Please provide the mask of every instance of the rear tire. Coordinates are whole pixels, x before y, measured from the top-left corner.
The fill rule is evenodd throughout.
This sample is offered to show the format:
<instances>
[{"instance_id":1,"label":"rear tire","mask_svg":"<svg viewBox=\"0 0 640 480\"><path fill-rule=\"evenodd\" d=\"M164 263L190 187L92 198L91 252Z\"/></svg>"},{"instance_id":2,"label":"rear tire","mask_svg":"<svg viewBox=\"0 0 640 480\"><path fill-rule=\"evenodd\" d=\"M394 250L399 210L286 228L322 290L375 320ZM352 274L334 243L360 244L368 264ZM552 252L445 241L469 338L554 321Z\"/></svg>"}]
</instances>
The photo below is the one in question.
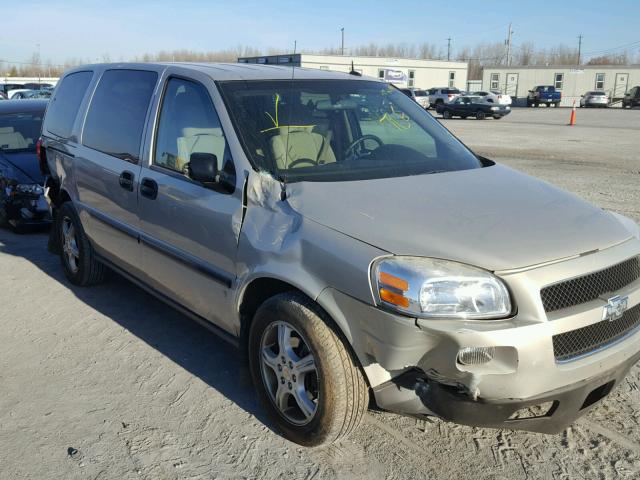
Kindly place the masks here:
<instances>
[{"instance_id":1,"label":"rear tire","mask_svg":"<svg viewBox=\"0 0 640 480\"><path fill-rule=\"evenodd\" d=\"M484 120L486 117L486 113L480 110L476 112L475 117L478 120Z\"/></svg>"},{"instance_id":2,"label":"rear tire","mask_svg":"<svg viewBox=\"0 0 640 480\"><path fill-rule=\"evenodd\" d=\"M445 109L442 113L443 118L447 119L451 119L452 115L450 111L446 110Z\"/></svg>"},{"instance_id":3,"label":"rear tire","mask_svg":"<svg viewBox=\"0 0 640 480\"><path fill-rule=\"evenodd\" d=\"M60 257L64 272L69 281L75 285L82 286L89 286L97 284L103 281L105 273L105 266L97 260L93 248L84 232L78 215L72 202L64 202L56 215L55 231L60 245Z\"/></svg>"},{"instance_id":4,"label":"rear tire","mask_svg":"<svg viewBox=\"0 0 640 480\"><path fill-rule=\"evenodd\" d=\"M307 447L332 443L347 436L360 424L368 406L368 388L352 354L333 328L331 320L314 302L298 292L289 292L274 296L263 303L255 314L250 330L248 349L250 370L255 387L264 406L285 438Z\"/></svg>"}]
</instances>

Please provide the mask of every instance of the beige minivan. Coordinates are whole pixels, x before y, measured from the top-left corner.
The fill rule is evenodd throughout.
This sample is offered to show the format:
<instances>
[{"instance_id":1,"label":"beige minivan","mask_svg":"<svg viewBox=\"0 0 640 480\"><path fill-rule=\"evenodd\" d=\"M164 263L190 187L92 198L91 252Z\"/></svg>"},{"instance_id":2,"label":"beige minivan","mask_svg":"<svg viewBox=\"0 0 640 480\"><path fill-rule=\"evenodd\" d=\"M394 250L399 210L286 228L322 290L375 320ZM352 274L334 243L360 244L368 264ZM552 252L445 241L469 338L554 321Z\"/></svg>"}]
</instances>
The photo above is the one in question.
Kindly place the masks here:
<instances>
[{"instance_id":1,"label":"beige minivan","mask_svg":"<svg viewBox=\"0 0 640 480\"><path fill-rule=\"evenodd\" d=\"M266 65L145 63L88 65L67 72L58 84L44 119L41 155L50 176L49 195L55 208L55 235L65 275L74 284L87 286L101 281L106 267L115 270L247 352L257 393L284 436L303 445L316 445L341 439L357 427L371 402L381 409L419 417L432 416L468 425L557 433L611 392L640 356L640 231L633 221L590 204L551 185L474 154L419 105L385 82L332 72Z\"/></svg>"}]
</instances>

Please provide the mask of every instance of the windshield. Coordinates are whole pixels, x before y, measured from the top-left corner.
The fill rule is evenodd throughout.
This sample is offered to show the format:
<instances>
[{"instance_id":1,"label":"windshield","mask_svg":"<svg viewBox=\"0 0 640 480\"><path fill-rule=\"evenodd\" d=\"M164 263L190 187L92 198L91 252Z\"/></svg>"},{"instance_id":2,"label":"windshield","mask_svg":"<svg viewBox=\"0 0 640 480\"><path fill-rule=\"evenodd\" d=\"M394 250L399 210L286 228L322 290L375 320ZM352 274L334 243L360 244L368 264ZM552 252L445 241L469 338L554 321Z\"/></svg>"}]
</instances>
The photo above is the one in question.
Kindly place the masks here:
<instances>
[{"instance_id":1,"label":"windshield","mask_svg":"<svg viewBox=\"0 0 640 480\"><path fill-rule=\"evenodd\" d=\"M221 90L234 124L248 157L255 167L291 181L338 181L393 177L477 168L482 166L480 161L419 105L388 84L363 80L301 80L297 81L236 81L219 83Z\"/></svg>"},{"instance_id":2,"label":"windshield","mask_svg":"<svg viewBox=\"0 0 640 480\"><path fill-rule=\"evenodd\" d=\"M414 93L416 97L422 97L427 96L427 92L424 90L415 90Z\"/></svg>"},{"instance_id":3,"label":"windshield","mask_svg":"<svg viewBox=\"0 0 640 480\"><path fill-rule=\"evenodd\" d=\"M35 152L35 143L40 134L41 130L42 120L44 112L38 112L36 113L19 113L0 115L0 151L7 152Z\"/></svg>"}]
</instances>

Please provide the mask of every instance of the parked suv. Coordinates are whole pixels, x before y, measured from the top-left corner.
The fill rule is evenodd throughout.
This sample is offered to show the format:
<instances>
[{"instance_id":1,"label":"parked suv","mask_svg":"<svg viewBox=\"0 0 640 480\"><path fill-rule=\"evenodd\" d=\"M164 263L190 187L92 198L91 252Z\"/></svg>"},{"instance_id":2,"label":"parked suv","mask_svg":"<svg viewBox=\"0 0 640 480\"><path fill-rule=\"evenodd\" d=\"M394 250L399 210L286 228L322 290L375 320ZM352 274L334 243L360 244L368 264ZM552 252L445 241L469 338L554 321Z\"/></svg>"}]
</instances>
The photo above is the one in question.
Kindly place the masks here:
<instances>
[{"instance_id":1,"label":"parked suv","mask_svg":"<svg viewBox=\"0 0 640 480\"><path fill-rule=\"evenodd\" d=\"M433 88L428 91L429 95L429 103L432 108L434 108L438 105L450 102L456 98L461 95L462 92L456 88Z\"/></svg>"},{"instance_id":2,"label":"parked suv","mask_svg":"<svg viewBox=\"0 0 640 480\"><path fill-rule=\"evenodd\" d=\"M630 91L624 95L622 102L622 108L640 106L640 86L635 86Z\"/></svg>"},{"instance_id":3,"label":"parked suv","mask_svg":"<svg viewBox=\"0 0 640 480\"><path fill-rule=\"evenodd\" d=\"M425 109L429 107L429 96L427 91L421 89L407 88L400 88L399 90L407 96L411 98L415 101L421 106Z\"/></svg>"},{"instance_id":4,"label":"parked suv","mask_svg":"<svg viewBox=\"0 0 640 480\"><path fill-rule=\"evenodd\" d=\"M49 106L43 126L43 154L54 182L48 189L56 209L56 229L63 271L71 283L85 287L99 282L110 267L246 351L255 388L276 425L287 438L307 446L336 441L358 426L372 398L379 408L420 417L432 415L467 425L558 432L619 385L640 354L640 229L631 219L603 210L546 183L474 154L413 101L386 83L333 72L287 68L270 66L150 64L85 65L63 75Z\"/></svg>"}]
</instances>

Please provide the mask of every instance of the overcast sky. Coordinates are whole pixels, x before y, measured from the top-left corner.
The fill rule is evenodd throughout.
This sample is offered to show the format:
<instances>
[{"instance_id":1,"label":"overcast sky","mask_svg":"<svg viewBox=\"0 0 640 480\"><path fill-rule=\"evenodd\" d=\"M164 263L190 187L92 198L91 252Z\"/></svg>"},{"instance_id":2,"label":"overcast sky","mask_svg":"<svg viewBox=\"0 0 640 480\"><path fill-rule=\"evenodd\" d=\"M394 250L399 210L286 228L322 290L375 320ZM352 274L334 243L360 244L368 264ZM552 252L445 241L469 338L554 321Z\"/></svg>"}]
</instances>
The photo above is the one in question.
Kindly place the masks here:
<instances>
[{"instance_id":1,"label":"overcast sky","mask_svg":"<svg viewBox=\"0 0 640 480\"><path fill-rule=\"evenodd\" d=\"M311 50L340 45L340 27L345 27L346 47L370 43L430 43L446 48L446 37L452 37L454 55L457 47L505 40L508 22L513 21L514 44L532 40L538 48L560 44L577 45L577 35L584 34L583 52L594 52L637 42L630 50L640 52L640 35L637 24L640 13L640 0L623 0L604 2L592 0L572 1L555 1L539 0L523 2L512 0L403 1L353 0L240 0L234 1L202 0L144 0L99 2L90 0L42 1L24 0L4 13L0 33L0 60L12 62L28 61L39 43L42 59L58 63L71 58L95 61L107 53L112 60L127 59L148 52L182 49L201 51L225 49L239 45L290 51L296 39L299 49Z\"/></svg>"}]
</instances>

